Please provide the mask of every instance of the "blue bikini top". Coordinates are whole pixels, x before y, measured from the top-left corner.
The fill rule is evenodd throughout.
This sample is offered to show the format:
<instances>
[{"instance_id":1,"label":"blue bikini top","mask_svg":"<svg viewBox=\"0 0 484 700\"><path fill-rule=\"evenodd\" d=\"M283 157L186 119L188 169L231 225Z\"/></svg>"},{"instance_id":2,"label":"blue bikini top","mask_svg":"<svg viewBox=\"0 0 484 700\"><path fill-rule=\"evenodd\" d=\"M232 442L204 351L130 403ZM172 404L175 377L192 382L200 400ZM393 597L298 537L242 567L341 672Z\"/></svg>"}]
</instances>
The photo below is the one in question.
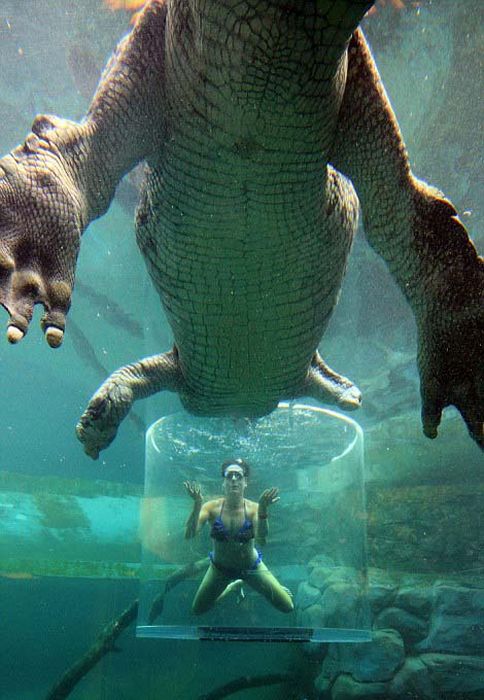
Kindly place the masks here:
<instances>
[{"instance_id":1,"label":"blue bikini top","mask_svg":"<svg viewBox=\"0 0 484 700\"><path fill-rule=\"evenodd\" d=\"M254 532L253 524L251 520L247 518L246 508L246 504L244 499L244 521L238 532L232 535L230 533L225 526L222 520L222 515L225 501L223 501L220 513L213 522L210 535L214 540L222 542L232 541L242 543L246 543L255 537Z\"/></svg>"}]
</instances>

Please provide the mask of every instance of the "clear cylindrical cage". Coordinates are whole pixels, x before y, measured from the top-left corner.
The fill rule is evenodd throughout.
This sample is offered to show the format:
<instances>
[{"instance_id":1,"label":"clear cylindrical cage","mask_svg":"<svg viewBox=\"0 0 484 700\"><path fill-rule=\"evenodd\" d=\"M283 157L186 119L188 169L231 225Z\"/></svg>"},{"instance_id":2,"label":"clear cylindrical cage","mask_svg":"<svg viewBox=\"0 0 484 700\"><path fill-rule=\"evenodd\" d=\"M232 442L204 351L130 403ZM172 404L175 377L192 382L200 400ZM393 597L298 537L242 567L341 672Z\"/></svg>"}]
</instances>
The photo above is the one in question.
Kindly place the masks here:
<instances>
[{"instance_id":1,"label":"clear cylindrical cage","mask_svg":"<svg viewBox=\"0 0 484 700\"><path fill-rule=\"evenodd\" d=\"M253 421L195 417L183 412L164 417L152 424L147 433L145 493L141 509L142 566L140 603L137 636L167 638L284 641L363 641L371 639L367 583L363 434L358 424L349 417L330 410L296 404L281 404L270 416ZM185 524L194 504L183 484L187 481L199 483L205 501L222 497L221 463L238 457L250 462L251 470L245 496L256 503L264 489L278 487L280 500L269 507L269 532L263 550L263 562L280 585L291 592L295 609L290 613L278 611L259 591L249 571L234 572L229 578L239 580L203 615L192 612L192 602L210 564L209 555L212 545L209 523L194 539L185 539Z\"/></svg>"}]
</instances>

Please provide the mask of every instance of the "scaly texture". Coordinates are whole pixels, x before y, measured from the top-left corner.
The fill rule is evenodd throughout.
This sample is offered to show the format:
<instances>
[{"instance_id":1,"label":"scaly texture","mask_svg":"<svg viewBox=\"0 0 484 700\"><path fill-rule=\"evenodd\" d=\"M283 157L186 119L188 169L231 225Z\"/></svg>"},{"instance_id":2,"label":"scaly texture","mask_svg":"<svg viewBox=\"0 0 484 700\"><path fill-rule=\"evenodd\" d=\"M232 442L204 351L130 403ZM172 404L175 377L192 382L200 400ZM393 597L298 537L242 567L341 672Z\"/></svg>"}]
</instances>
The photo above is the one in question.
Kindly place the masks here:
<instances>
[{"instance_id":1,"label":"scaly texture","mask_svg":"<svg viewBox=\"0 0 484 700\"><path fill-rule=\"evenodd\" d=\"M143 158L149 164L136 221L138 243L173 330L175 350L119 369L96 392L76 428L87 453L95 458L110 443L133 401L163 389L178 391L187 410L198 414L258 417L271 411L280 400L306 395L349 409L360 406L360 392L350 381L330 369L316 351L337 299L357 223L359 198L369 241L384 257L413 308L419 330L419 363L422 381L424 431L434 437L443 407L453 402L461 411L473 437L482 445L483 391L482 264L449 202L411 175L402 138L358 23L373 3L354 0L319 0L293 4L277 0L167 0L151 0L130 35L122 41L107 68L85 120L81 124L40 116L25 143L0 162L0 301L10 313L9 340L17 343L27 330L35 302L46 306L43 324L48 342L55 347L62 341L80 238L88 223L106 211L120 177Z\"/></svg>"}]
</instances>

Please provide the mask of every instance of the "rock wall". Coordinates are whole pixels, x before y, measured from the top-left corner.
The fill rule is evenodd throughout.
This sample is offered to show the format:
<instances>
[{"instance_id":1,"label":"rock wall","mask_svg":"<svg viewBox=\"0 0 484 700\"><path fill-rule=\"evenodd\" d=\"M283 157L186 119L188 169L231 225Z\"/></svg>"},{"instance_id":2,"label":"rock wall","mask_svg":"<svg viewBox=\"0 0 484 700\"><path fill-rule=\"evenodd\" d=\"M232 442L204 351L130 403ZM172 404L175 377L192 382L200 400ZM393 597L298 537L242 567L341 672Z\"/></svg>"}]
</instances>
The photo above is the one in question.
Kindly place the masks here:
<instances>
[{"instance_id":1,"label":"rock wall","mask_svg":"<svg viewBox=\"0 0 484 700\"><path fill-rule=\"evenodd\" d=\"M371 570L367 598L373 620L373 641L366 643L330 643L325 647L308 645L307 653L324 652L319 674L314 682L317 700L349 700L353 698L365 698L441 700L477 700L484 697L484 588L475 579L439 578L421 575L403 574L393 577L379 570ZM357 587L348 582L348 574L346 570L309 563L308 579L300 584L296 597L299 624L306 626L345 626L348 619L353 619L355 605L363 606Z\"/></svg>"}]
</instances>

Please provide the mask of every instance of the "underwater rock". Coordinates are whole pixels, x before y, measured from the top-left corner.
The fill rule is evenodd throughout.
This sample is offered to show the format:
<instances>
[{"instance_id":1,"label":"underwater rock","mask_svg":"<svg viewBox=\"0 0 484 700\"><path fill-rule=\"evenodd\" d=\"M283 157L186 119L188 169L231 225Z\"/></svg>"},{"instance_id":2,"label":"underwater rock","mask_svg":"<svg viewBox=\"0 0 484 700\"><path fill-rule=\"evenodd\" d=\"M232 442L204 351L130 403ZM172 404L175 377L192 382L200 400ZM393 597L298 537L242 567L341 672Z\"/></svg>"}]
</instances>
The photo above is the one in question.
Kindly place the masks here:
<instances>
[{"instance_id":1,"label":"underwater rock","mask_svg":"<svg viewBox=\"0 0 484 700\"><path fill-rule=\"evenodd\" d=\"M442 697L437 694L428 673L427 667L419 657L408 657L402 667L395 676L390 685L389 691L389 696L393 698L400 698L409 697L424 698L427 700L438 700Z\"/></svg>"},{"instance_id":2,"label":"underwater rock","mask_svg":"<svg viewBox=\"0 0 484 700\"><path fill-rule=\"evenodd\" d=\"M377 615L382 610L392 604L398 589L397 585L395 583L382 581L374 581L369 588L368 595L369 601L373 615Z\"/></svg>"},{"instance_id":3,"label":"underwater rock","mask_svg":"<svg viewBox=\"0 0 484 700\"><path fill-rule=\"evenodd\" d=\"M404 586L399 589L395 601L395 605L398 607L403 608L409 612L420 617L428 615L432 607L433 590L431 587L413 586Z\"/></svg>"},{"instance_id":4,"label":"underwater rock","mask_svg":"<svg viewBox=\"0 0 484 700\"><path fill-rule=\"evenodd\" d=\"M473 570L478 560L480 543L474 534L478 531L484 503L484 490L482 484L471 482L434 484L412 483L410 479L408 485L395 484L369 483L367 489L368 533L369 565L384 569L423 572L454 572L460 570Z\"/></svg>"},{"instance_id":5,"label":"underwater rock","mask_svg":"<svg viewBox=\"0 0 484 700\"><path fill-rule=\"evenodd\" d=\"M360 699L371 700L375 699L388 698L388 683L362 683L355 680L349 675L343 674L337 678L331 689L331 700L347 700Z\"/></svg>"},{"instance_id":6,"label":"underwater rock","mask_svg":"<svg viewBox=\"0 0 484 700\"><path fill-rule=\"evenodd\" d=\"M321 672L316 678L314 682L314 688L317 693L318 700L331 700L331 684L328 678Z\"/></svg>"},{"instance_id":7,"label":"underwater rock","mask_svg":"<svg viewBox=\"0 0 484 700\"><path fill-rule=\"evenodd\" d=\"M473 611L484 610L484 589L480 588L470 588L462 586L454 586L443 583L437 583L433 589L434 605L434 610L441 613L461 615Z\"/></svg>"},{"instance_id":8,"label":"underwater rock","mask_svg":"<svg viewBox=\"0 0 484 700\"><path fill-rule=\"evenodd\" d=\"M353 568L347 567L338 567L318 566L311 571L308 581L313 586L322 592L327 588L334 583L349 583L353 584L357 583L357 573Z\"/></svg>"},{"instance_id":9,"label":"underwater rock","mask_svg":"<svg viewBox=\"0 0 484 700\"><path fill-rule=\"evenodd\" d=\"M386 629L391 628L397 630L401 635L406 646L412 646L424 639L428 632L428 623L415 615L400 608L396 607L389 607L382 611L376 618L374 624L375 629Z\"/></svg>"},{"instance_id":10,"label":"underwater rock","mask_svg":"<svg viewBox=\"0 0 484 700\"><path fill-rule=\"evenodd\" d=\"M301 626L351 629L358 626L359 622L367 613L366 597L362 593L362 581L357 580L359 573L348 567L316 567L311 571L307 580L300 583L296 598L296 607L299 611L298 622Z\"/></svg>"},{"instance_id":11,"label":"underwater rock","mask_svg":"<svg viewBox=\"0 0 484 700\"><path fill-rule=\"evenodd\" d=\"M301 627L318 628L324 628L327 624L325 612L320 604L313 604L302 610L298 616L298 623Z\"/></svg>"},{"instance_id":12,"label":"underwater rock","mask_svg":"<svg viewBox=\"0 0 484 700\"><path fill-rule=\"evenodd\" d=\"M467 654L482 653L484 636L484 589L476 589L441 585L435 587L434 598L434 604L428 636L417 645L418 651L427 651L460 653Z\"/></svg>"},{"instance_id":13,"label":"underwater rock","mask_svg":"<svg viewBox=\"0 0 484 700\"><path fill-rule=\"evenodd\" d=\"M359 612L362 610L363 600L360 594L360 590L357 586L343 582L334 583L323 591L320 605L323 611L324 626L332 628L355 628L355 620L359 620Z\"/></svg>"},{"instance_id":14,"label":"underwater rock","mask_svg":"<svg viewBox=\"0 0 484 700\"><path fill-rule=\"evenodd\" d=\"M308 580L310 585L322 591L326 587L327 583L331 570L327 567L317 566L311 572Z\"/></svg>"},{"instance_id":15,"label":"underwater rock","mask_svg":"<svg viewBox=\"0 0 484 700\"><path fill-rule=\"evenodd\" d=\"M468 693L480 691L484 693L484 658L480 657L455 655L456 654L438 654L424 654L420 656L420 660L424 663L434 687L447 693Z\"/></svg>"},{"instance_id":16,"label":"underwater rock","mask_svg":"<svg viewBox=\"0 0 484 700\"><path fill-rule=\"evenodd\" d=\"M371 569L368 596L374 618L374 642L354 644L328 644L315 685L320 700L379 697L388 699L418 698L422 700L465 700L480 700L484 695L484 659L482 654L484 634L484 590L479 586L478 572L462 572L458 583L455 577L445 580L425 575L383 571ZM350 609L355 620L357 612L354 607L358 600L353 587L346 581L335 582L339 572L343 578L348 572L346 567L334 567L329 572L320 566L317 574L323 592L319 603L311 605L301 612L302 624L316 624L333 627L344 626L345 613ZM313 586L304 587L301 583L301 591L312 592Z\"/></svg>"},{"instance_id":17,"label":"underwater rock","mask_svg":"<svg viewBox=\"0 0 484 700\"><path fill-rule=\"evenodd\" d=\"M327 678L334 679L342 673L349 673L355 680L363 682L375 682L390 681L400 667L404 664L405 658L403 641L401 636L395 629L375 630L372 642L349 644L330 644L327 655L322 665L322 672Z\"/></svg>"},{"instance_id":18,"label":"underwater rock","mask_svg":"<svg viewBox=\"0 0 484 700\"><path fill-rule=\"evenodd\" d=\"M296 594L295 601L296 608L299 610L303 610L311 605L316 604L321 597L321 593L319 589L313 586L304 580L299 586Z\"/></svg>"},{"instance_id":19,"label":"underwater rock","mask_svg":"<svg viewBox=\"0 0 484 700\"><path fill-rule=\"evenodd\" d=\"M420 437L418 421L413 410L393 415L385 403L386 417L366 428L365 446L366 476L368 482L393 483L405 484L414 483L481 483L482 473L474 446L463 441L463 432L455 414L446 416L446 433L439 444L435 441L431 444Z\"/></svg>"},{"instance_id":20,"label":"underwater rock","mask_svg":"<svg viewBox=\"0 0 484 700\"><path fill-rule=\"evenodd\" d=\"M407 659L404 665L396 675L390 686L390 696L396 698L410 697L425 698L425 700L440 700L444 697L453 697L449 694L457 694L457 697L475 693L475 698L481 697L484 690L484 659L476 657L450 654L424 654L418 657L411 657Z\"/></svg>"},{"instance_id":21,"label":"underwater rock","mask_svg":"<svg viewBox=\"0 0 484 700\"><path fill-rule=\"evenodd\" d=\"M308 570L311 571L318 567L322 567L331 568L335 566L335 563L333 559L325 554L318 554L311 558L308 564Z\"/></svg>"}]
</instances>

